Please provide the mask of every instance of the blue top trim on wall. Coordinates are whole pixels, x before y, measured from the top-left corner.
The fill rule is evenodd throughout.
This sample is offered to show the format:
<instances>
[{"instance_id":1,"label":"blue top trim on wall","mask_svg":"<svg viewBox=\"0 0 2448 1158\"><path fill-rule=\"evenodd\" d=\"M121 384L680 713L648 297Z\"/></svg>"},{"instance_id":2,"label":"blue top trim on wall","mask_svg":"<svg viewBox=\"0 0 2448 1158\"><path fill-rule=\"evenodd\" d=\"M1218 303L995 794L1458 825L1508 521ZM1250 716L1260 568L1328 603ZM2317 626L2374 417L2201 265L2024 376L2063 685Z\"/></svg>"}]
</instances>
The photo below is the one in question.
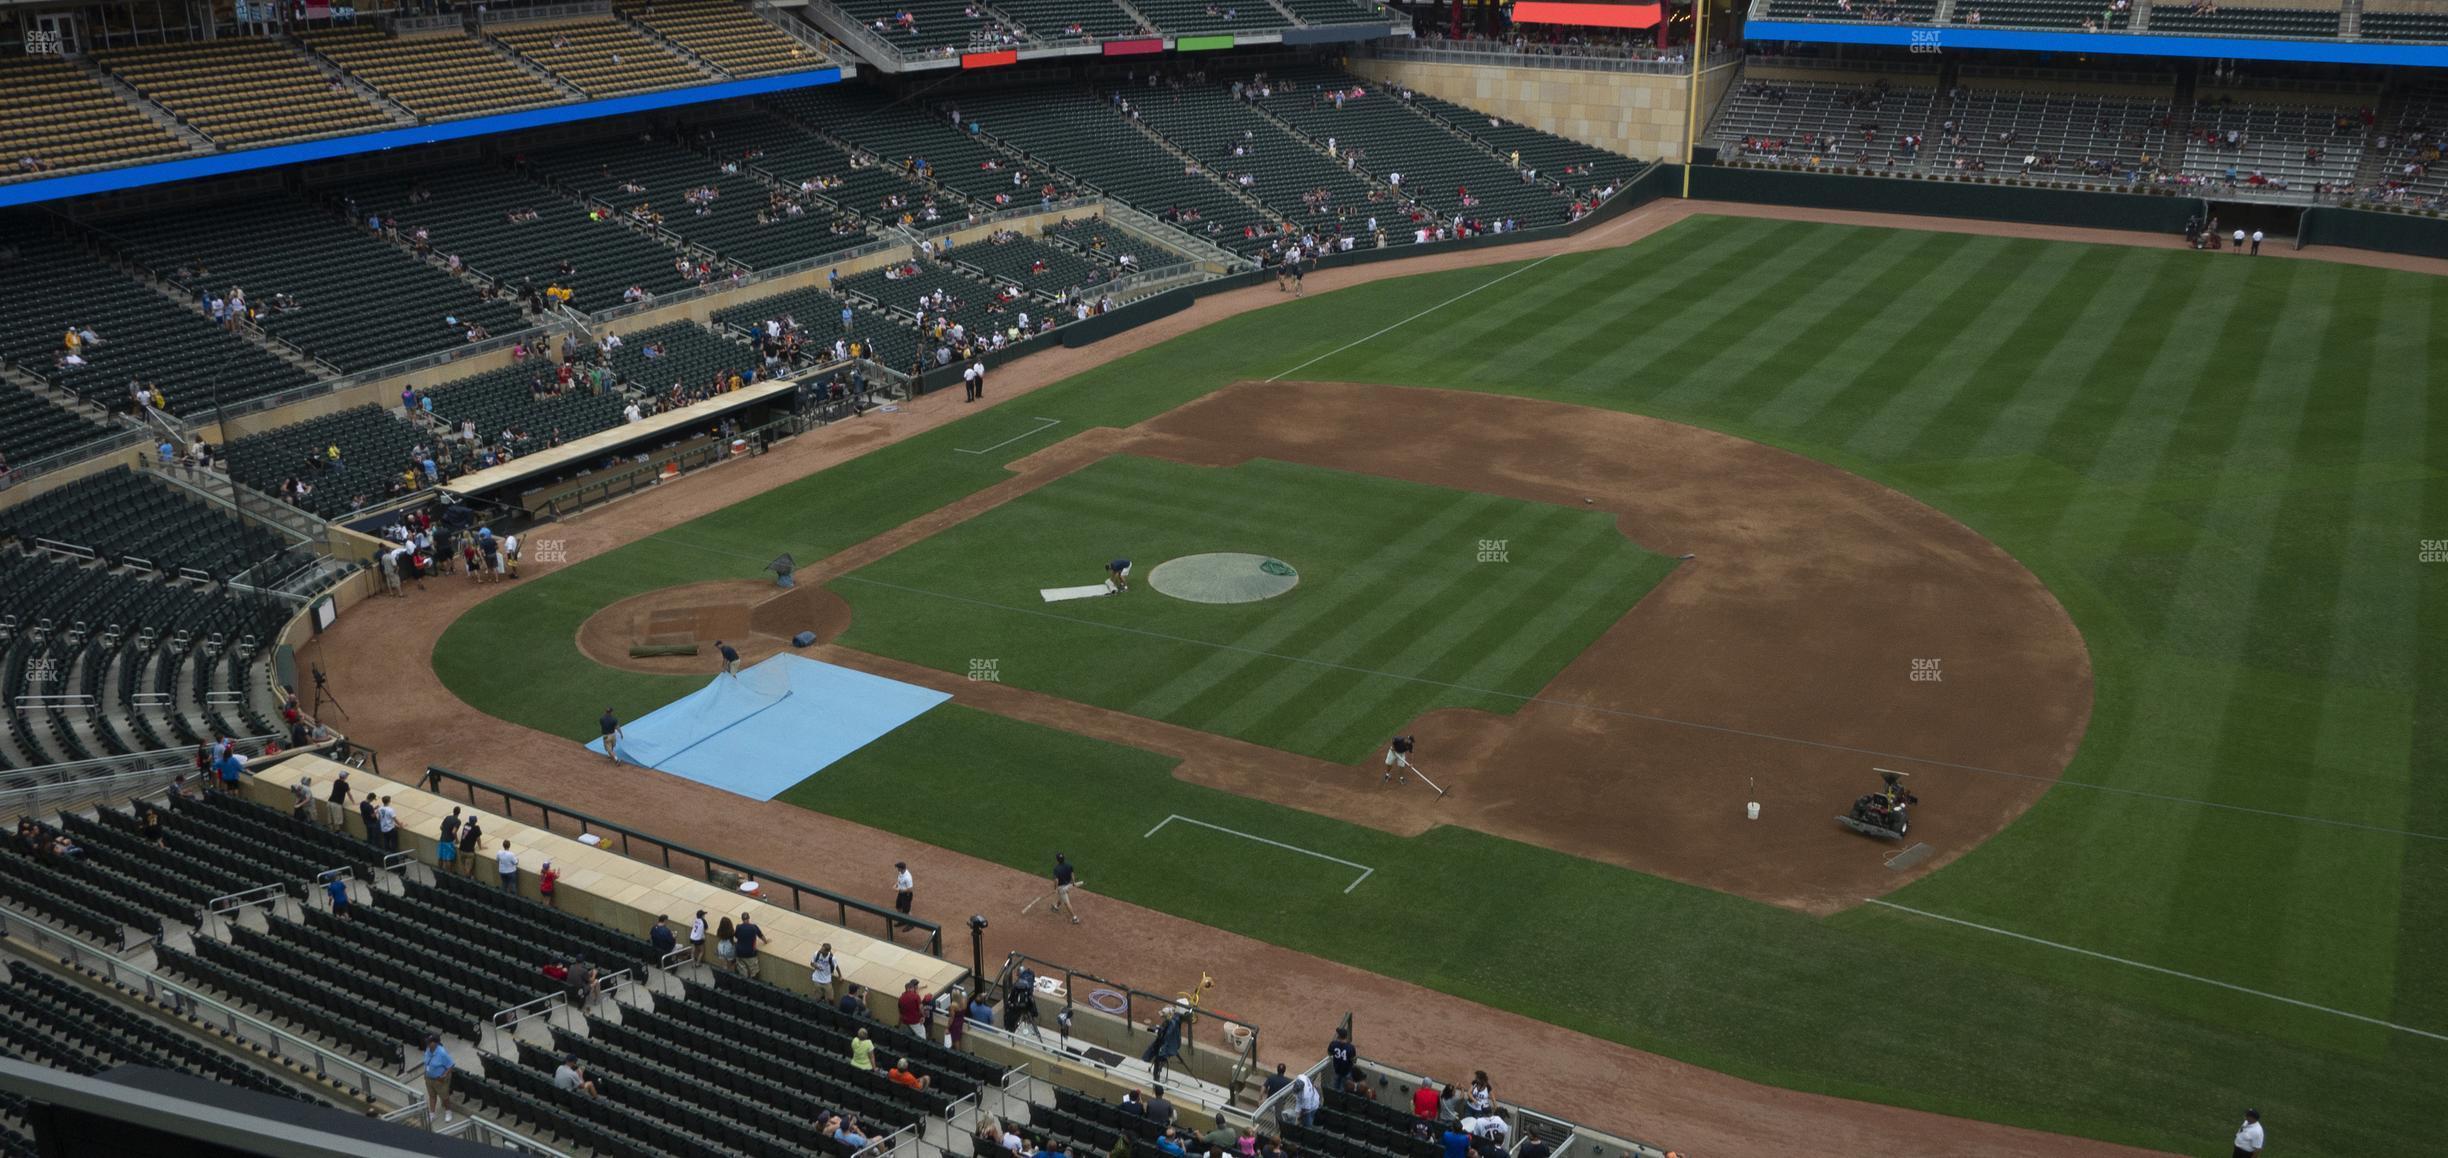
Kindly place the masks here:
<instances>
[{"instance_id":1,"label":"blue top trim on wall","mask_svg":"<svg viewBox=\"0 0 2448 1158\"><path fill-rule=\"evenodd\" d=\"M2448 67L2448 45L2389 44L2342 40L2247 39L2119 33L2041 32L1950 26L1753 21L1743 31L1748 40L1910 46L1929 50L1974 49L2104 55L2212 58L2431 67Z\"/></svg>"},{"instance_id":2,"label":"blue top trim on wall","mask_svg":"<svg viewBox=\"0 0 2448 1158\"><path fill-rule=\"evenodd\" d=\"M841 80L840 68L826 68L774 76L729 81L404 128L198 156L0 186L0 207L13 206L415 146L831 84Z\"/></svg>"}]
</instances>

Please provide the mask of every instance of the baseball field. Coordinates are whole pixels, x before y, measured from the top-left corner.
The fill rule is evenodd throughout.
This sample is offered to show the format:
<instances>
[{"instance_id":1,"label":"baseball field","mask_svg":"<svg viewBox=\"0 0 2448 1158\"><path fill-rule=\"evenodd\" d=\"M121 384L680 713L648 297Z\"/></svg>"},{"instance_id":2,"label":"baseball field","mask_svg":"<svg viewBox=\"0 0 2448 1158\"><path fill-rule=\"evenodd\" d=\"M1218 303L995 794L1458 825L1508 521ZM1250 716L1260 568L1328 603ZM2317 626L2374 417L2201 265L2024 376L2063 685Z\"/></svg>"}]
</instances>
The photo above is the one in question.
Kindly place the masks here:
<instances>
[{"instance_id":1,"label":"baseball field","mask_svg":"<svg viewBox=\"0 0 2448 1158\"><path fill-rule=\"evenodd\" d=\"M2147 1146L2197 1152L2248 1104L2285 1128L2289 1154L2419 1153L2448 1102L2448 732L2448 543L2448 424L2427 408L2433 363L2448 365L2448 286L2433 277L2335 264L1986 236L1704 216L1619 248L1374 283L1230 319L541 577L480 603L441 638L433 664L459 698L505 720L579 740L608 702L628 719L703 685L705 677L598 664L578 641L604 609L681 586L747 579L785 550L838 612L818 656L945 688L957 697L790 790L787 801L1034 872L1064 848L1098 892L1761 1082ZM1201 551L1249 551L1291 563L1300 585L1273 600L1209 607L1155 594L1043 604L1036 592ZM1904 871L1828 818L1876 783L1873 766L1911 770L1929 859ZM1374 754L1406 728L1448 796L1379 781Z\"/></svg>"}]
</instances>

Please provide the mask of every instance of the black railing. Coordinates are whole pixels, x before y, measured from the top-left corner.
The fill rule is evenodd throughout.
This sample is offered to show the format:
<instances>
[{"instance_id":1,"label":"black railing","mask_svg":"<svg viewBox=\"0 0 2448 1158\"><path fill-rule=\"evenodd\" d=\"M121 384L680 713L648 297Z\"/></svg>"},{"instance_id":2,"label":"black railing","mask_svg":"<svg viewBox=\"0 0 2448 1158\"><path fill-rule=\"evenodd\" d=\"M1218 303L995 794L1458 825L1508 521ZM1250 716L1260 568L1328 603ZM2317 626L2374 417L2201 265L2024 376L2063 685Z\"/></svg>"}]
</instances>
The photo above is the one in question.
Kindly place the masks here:
<instances>
[{"instance_id":1,"label":"black railing","mask_svg":"<svg viewBox=\"0 0 2448 1158\"><path fill-rule=\"evenodd\" d=\"M832 923L853 931L852 913L878 920L889 941L902 929L920 929L927 937L927 953L941 958L943 933L939 925L756 868L554 804L526 794L436 766L427 767L425 790L448 797L445 782L458 785L470 806L486 806L481 796L500 799L499 815L519 821L518 807L524 805L536 814L535 826L550 831L556 818L576 824L579 835L596 834L608 844L616 842L621 855L649 861L658 855L663 868L675 872L691 871L710 882L727 875L762 885L760 899L768 903L782 903L774 890L787 890L791 910L824 919L820 907L830 904L835 910ZM811 914L805 905L812 899L820 908Z\"/></svg>"}]
</instances>

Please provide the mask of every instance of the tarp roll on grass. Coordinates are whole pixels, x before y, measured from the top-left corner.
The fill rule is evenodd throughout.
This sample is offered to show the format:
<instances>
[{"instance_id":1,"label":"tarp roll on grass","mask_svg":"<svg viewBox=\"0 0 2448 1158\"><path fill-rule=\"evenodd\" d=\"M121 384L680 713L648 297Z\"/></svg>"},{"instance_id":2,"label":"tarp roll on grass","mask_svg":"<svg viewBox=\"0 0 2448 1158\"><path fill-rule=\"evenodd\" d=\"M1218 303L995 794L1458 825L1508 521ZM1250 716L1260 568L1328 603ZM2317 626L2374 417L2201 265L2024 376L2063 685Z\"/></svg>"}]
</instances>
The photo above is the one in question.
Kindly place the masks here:
<instances>
[{"instance_id":1,"label":"tarp roll on grass","mask_svg":"<svg viewBox=\"0 0 2448 1158\"><path fill-rule=\"evenodd\" d=\"M1047 603L1104 596L1110 593L1108 588L1102 584L1040 589L1041 598Z\"/></svg>"}]
</instances>

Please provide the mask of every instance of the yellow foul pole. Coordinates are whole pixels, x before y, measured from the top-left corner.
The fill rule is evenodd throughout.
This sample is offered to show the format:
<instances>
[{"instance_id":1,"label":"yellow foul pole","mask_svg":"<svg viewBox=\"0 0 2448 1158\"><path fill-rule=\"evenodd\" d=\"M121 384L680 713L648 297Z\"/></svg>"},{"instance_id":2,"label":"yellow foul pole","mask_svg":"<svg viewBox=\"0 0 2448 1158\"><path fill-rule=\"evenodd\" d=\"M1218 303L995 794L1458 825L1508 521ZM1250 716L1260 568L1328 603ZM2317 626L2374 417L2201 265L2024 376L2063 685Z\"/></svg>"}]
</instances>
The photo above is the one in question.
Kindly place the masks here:
<instances>
[{"instance_id":1,"label":"yellow foul pole","mask_svg":"<svg viewBox=\"0 0 2448 1158\"><path fill-rule=\"evenodd\" d=\"M1687 135L1682 177L1682 198L1689 199L1691 195L1691 173L1696 145L1699 81L1705 57L1705 36L1707 0L1695 0L1695 28L1690 53L1691 61L1689 91L1687 95Z\"/></svg>"}]
</instances>

